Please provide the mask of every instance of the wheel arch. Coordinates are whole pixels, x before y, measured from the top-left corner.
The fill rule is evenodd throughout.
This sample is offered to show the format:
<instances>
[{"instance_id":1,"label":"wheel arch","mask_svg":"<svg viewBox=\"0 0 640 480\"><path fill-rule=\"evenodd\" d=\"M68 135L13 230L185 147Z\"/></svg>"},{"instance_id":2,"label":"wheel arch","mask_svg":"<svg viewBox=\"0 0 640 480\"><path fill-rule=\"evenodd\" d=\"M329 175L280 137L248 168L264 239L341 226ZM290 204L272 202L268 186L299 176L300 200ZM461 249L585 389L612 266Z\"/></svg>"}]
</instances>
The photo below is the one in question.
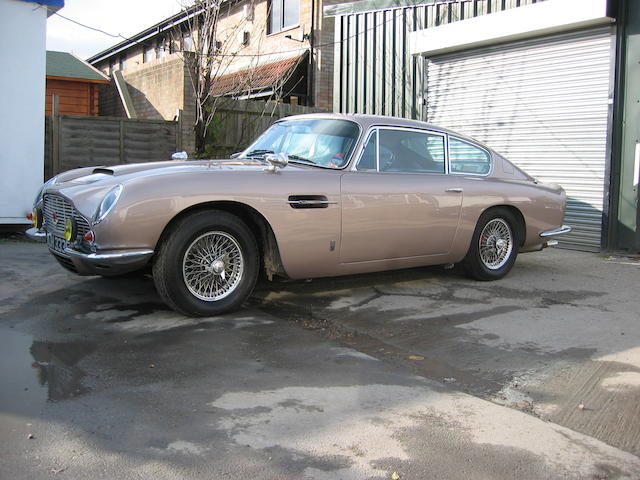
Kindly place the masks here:
<instances>
[{"instance_id":1,"label":"wheel arch","mask_svg":"<svg viewBox=\"0 0 640 480\"><path fill-rule=\"evenodd\" d=\"M503 209L509 211L514 217L517 221L517 225L513 226L517 229L517 234L519 241L519 247L523 246L526 239L526 222L525 218L520 209L512 205L506 204L497 204L499 205L494 205L484 210L478 218L475 225L479 222L481 217L495 210Z\"/></svg>"},{"instance_id":2,"label":"wheel arch","mask_svg":"<svg viewBox=\"0 0 640 480\"><path fill-rule=\"evenodd\" d=\"M235 215L246 224L254 236L258 245L261 268L270 281L276 274L286 276L282 263L278 245L275 235L271 226L264 216L254 208L244 203L231 201L212 201L193 205L176 214L167 224L161 234L156 245L156 250L162 244L174 225L183 218L197 212L209 210L219 210Z\"/></svg>"}]
</instances>

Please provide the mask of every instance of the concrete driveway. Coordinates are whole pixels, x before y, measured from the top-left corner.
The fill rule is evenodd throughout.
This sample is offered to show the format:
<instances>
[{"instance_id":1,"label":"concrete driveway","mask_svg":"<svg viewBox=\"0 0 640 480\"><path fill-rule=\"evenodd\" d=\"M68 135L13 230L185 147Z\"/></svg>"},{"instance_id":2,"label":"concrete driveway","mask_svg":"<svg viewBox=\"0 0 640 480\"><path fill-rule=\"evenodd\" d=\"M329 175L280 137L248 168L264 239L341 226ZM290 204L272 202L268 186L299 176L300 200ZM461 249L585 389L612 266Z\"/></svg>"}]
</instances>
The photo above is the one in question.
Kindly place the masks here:
<instances>
[{"instance_id":1,"label":"concrete driveway","mask_svg":"<svg viewBox=\"0 0 640 480\"><path fill-rule=\"evenodd\" d=\"M304 325L317 328L363 352L407 365L420 375L446 383L452 388L530 413L538 417L589 435L640 456L640 303L638 288L640 284L640 259L550 249L540 253L521 255L512 273L501 281L484 283L467 280L461 270L445 271L440 268L420 269L346 278L313 280L309 283L297 283L258 293L265 303L263 307L281 313L286 311Z\"/></svg>"},{"instance_id":2,"label":"concrete driveway","mask_svg":"<svg viewBox=\"0 0 640 480\"><path fill-rule=\"evenodd\" d=\"M382 478L445 479L640 478L639 438L640 344L636 293L639 264L634 260L555 250L522 256L511 275L501 282L479 283L466 280L459 272L432 268L346 278L261 285L245 309L224 317L188 319L168 310L160 302L148 278L117 280L75 277L61 269L39 244L0 239L0 454L0 478L164 478L349 479Z\"/></svg>"}]
</instances>

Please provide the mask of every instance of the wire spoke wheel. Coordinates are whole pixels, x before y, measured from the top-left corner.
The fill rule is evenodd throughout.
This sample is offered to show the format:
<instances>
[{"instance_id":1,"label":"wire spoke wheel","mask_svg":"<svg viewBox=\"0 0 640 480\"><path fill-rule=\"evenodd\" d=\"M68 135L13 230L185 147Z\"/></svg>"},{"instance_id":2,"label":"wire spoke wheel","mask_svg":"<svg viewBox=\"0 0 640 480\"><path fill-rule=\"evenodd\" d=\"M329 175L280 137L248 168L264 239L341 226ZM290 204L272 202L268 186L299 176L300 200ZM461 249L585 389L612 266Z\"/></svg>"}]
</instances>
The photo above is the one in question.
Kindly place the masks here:
<instances>
[{"instance_id":1,"label":"wire spoke wheel","mask_svg":"<svg viewBox=\"0 0 640 480\"><path fill-rule=\"evenodd\" d=\"M242 280L244 269L244 260L241 247L236 239L228 233L220 231L211 231L198 236L187 248L184 255L182 265L183 278L186 286L191 293L200 300L211 302L219 301L234 292Z\"/></svg>"},{"instance_id":2,"label":"wire spoke wheel","mask_svg":"<svg viewBox=\"0 0 640 480\"><path fill-rule=\"evenodd\" d=\"M493 270L498 270L508 262L512 252L514 244L514 240L512 231L508 223L501 218L494 218L487 223L479 236L478 251L480 259L486 268Z\"/></svg>"}]
</instances>

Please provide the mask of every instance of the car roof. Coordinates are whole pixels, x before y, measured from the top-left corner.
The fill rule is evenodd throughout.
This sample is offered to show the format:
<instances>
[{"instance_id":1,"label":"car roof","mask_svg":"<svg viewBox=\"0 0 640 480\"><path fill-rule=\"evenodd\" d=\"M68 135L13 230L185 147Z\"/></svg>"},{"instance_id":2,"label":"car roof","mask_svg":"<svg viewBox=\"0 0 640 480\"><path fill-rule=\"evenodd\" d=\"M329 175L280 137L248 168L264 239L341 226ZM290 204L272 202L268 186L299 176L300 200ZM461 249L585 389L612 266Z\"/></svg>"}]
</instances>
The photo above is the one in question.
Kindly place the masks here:
<instances>
[{"instance_id":1,"label":"car roof","mask_svg":"<svg viewBox=\"0 0 640 480\"><path fill-rule=\"evenodd\" d=\"M459 138L470 141L483 147L488 150L493 151L490 147L471 137L452 130L422 121L398 117L377 115L358 114L328 113L314 113L290 116L279 119L279 121L286 120L319 119L319 118L330 119L348 120L358 123L362 128L364 133L369 127L376 126L391 126L416 128L432 130L453 135Z\"/></svg>"}]
</instances>

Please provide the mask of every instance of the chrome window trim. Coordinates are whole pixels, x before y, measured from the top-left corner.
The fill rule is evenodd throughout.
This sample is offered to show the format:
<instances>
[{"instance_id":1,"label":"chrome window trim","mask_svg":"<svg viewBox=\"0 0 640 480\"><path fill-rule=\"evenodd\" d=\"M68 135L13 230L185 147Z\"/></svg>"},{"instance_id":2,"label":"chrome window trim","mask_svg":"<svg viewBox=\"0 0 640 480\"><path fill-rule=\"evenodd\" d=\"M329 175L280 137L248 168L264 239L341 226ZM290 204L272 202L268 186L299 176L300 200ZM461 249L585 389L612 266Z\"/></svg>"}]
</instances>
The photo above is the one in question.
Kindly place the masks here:
<instances>
[{"instance_id":1,"label":"chrome window trim","mask_svg":"<svg viewBox=\"0 0 640 480\"><path fill-rule=\"evenodd\" d=\"M448 156L449 152L448 141L448 134L440 131L404 126L376 125L372 125L368 129L363 141L360 146L354 161L351 171L366 172L402 174L437 175L446 175L449 173ZM392 130L416 132L442 137L443 141L445 160L444 158L445 167L444 172L381 172L379 168L379 152L380 130ZM373 133L377 133L376 144L376 169L366 169L358 170L357 166L362 158L363 153L370 138Z\"/></svg>"},{"instance_id":2,"label":"chrome window trim","mask_svg":"<svg viewBox=\"0 0 640 480\"><path fill-rule=\"evenodd\" d=\"M377 126L372 126L374 127L369 127L362 138L364 139L356 149L354 149L353 155L353 159L351 167L347 170L354 172L358 171L363 172L377 172L377 166L375 170L371 169L366 169L358 170L357 166L361 160L365 149L367 144L374 133L377 133Z\"/></svg>"},{"instance_id":3,"label":"chrome window trim","mask_svg":"<svg viewBox=\"0 0 640 480\"><path fill-rule=\"evenodd\" d=\"M450 174L460 176L466 176L487 177L492 175L494 169L495 161L493 153L487 149L477 143L462 138L456 135L447 134L447 163L449 164L448 171ZM487 154L489 161L489 171L483 174L467 172L454 172L450 170L450 165L451 161L449 156L450 144L450 139L452 138L460 142L465 143L472 146L477 148L483 151Z\"/></svg>"}]
</instances>

